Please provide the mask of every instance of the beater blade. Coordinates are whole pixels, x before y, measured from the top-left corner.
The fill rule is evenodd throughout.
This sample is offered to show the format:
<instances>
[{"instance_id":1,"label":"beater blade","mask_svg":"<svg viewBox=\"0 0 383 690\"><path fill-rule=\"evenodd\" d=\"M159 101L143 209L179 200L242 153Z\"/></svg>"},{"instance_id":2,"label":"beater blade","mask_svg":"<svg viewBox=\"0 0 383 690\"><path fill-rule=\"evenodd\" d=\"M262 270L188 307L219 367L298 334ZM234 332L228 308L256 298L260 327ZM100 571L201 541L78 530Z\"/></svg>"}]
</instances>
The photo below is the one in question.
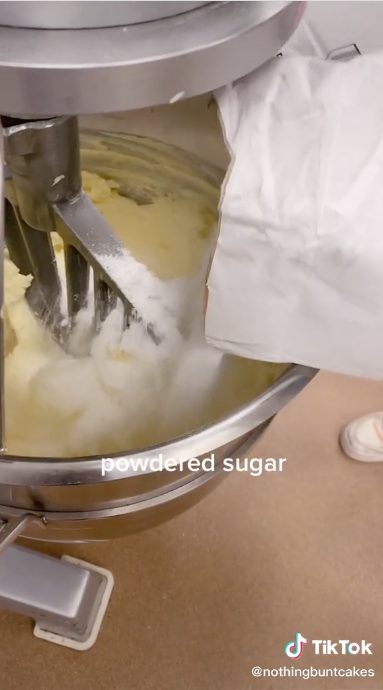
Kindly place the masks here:
<instances>
[{"instance_id":1,"label":"beater blade","mask_svg":"<svg viewBox=\"0 0 383 690\"><path fill-rule=\"evenodd\" d=\"M52 245L49 233L45 233L26 225L21 216L18 207L11 204L9 200L5 198L4 203L5 231L4 229L5 241L11 261L16 265L22 275L32 275L35 279L26 292L26 298L32 310L40 320L44 322L52 332L57 340L61 338L60 323L61 319L57 307L60 297L61 287Z\"/></svg>"},{"instance_id":2,"label":"beater blade","mask_svg":"<svg viewBox=\"0 0 383 690\"><path fill-rule=\"evenodd\" d=\"M37 285L32 299L39 304L37 310L59 341L64 341L69 333L61 324L60 302L61 290L55 255L51 240L51 232L56 230L64 241L69 331L73 328L78 312L87 304L90 268L94 275L94 325L96 332L120 299L124 307L123 327L128 327L131 320L139 318L133 306L134 298L129 281L124 281L124 274L133 258L82 189L78 126L76 117L62 117L49 120L26 122L4 128L6 159L12 179L13 200L11 194L8 201L13 205L14 216L7 230L9 250L16 265L24 272L28 269L34 277ZM149 322L146 327L152 339L159 342ZM11 219L11 210L7 204L7 213Z\"/></svg>"},{"instance_id":3,"label":"beater blade","mask_svg":"<svg viewBox=\"0 0 383 690\"><path fill-rule=\"evenodd\" d=\"M71 253L71 259L66 263L68 287L81 284L81 288L75 292L72 287L71 305L68 310L73 313L77 308L76 300L83 301L87 299L84 287L87 279L89 264L94 270L95 321L96 329L101 324L116 305L117 298L121 299L125 307L125 311L130 315L133 311L130 291L126 289L121 278L121 272L130 257L129 253L121 241L112 231L109 224L103 217L86 194L82 191L69 203L65 202L54 204L53 208L57 216L63 222L58 225L58 231Z\"/></svg>"}]
</instances>

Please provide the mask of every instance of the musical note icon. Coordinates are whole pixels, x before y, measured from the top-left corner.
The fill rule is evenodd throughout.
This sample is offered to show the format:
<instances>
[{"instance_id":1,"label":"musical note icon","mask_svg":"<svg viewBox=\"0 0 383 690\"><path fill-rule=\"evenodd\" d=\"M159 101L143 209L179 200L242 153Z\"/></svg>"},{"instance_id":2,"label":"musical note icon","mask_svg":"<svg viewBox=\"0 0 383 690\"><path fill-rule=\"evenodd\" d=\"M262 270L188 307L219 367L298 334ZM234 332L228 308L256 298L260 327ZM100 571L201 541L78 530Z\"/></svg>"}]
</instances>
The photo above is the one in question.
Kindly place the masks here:
<instances>
[{"instance_id":1,"label":"musical note icon","mask_svg":"<svg viewBox=\"0 0 383 690\"><path fill-rule=\"evenodd\" d=\"M300 657L303 651L303 645L307 644L308 640L301 635L300 633L296 633L295 640L290 642L286 644L285 649L285 653L288 657L297 659L296 658Z\"/></svg>"}]
</instances>

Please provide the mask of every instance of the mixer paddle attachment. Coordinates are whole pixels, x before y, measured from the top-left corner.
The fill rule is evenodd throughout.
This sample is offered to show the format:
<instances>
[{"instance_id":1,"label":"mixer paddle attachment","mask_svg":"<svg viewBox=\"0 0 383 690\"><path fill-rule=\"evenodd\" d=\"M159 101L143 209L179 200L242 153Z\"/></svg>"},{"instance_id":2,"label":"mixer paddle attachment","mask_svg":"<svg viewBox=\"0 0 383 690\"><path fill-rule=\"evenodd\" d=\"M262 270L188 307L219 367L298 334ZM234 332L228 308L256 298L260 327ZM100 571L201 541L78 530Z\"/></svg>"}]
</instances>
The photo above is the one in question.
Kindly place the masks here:
<instances>
[{"instance_id":1,"label":"mixer paddle attachment","mask_svg":"<svg viewBox=\"0 0 383 690\"><path fill-rule=\"evenodd\" d=\"M124 277L131 255L82 189L78 124L76 117L59 117L54 119L23 122L3 118L5 156L10 178L6 184L5 214L6 218L5 239L11 259L23 274L32 274L34 280L27 296L30 306L48 327L61 346L66 346L80 310L88 304L90 268L94 276L94 329L96 333L119 300L124 304L123 327L128 327L131 320L138 317L132 303L131 288ZM68 320L64 318L60 307L62 288L51 238L53 230L64 240ZM151 326L147 324L148 332L154 341L159 342Z\"/></svg>"}]
</instances>

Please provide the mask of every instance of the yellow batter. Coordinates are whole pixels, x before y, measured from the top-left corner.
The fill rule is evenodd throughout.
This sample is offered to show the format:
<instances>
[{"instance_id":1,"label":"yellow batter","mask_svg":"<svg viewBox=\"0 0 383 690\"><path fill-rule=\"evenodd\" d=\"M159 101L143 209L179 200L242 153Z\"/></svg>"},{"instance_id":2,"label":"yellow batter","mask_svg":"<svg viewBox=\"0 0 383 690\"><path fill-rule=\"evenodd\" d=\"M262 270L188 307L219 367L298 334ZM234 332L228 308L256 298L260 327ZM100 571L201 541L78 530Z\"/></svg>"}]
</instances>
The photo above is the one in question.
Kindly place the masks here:
<instances>
[{"instance_id":1,"label":"yellow batter","mask_svg":"<svg viewBox=\"0 0 383 690\"><path fill-rule=\"evenodd\" d=\"M203 206L198 197L182 198L175 201L168 197L159 197L153 204L139 205L133 200L119 195L115 188L118 184L113 181L107 181L92 173L83 173L83 184L85 190L96 204L101 212L110 222L115 232L130 251L137 261L146 265L152 273L164 280L180 277L190 278L195 276L200 266L203 253L206 249L206 242L216 222L216 216L207 206Z\"/></svg>"},{"instance_id":2,"label":"yellow batter","mask_svg":"<svg viewBox=\"0 0 383 690\"><path fill-rule=\"evenodd\" d=\"M32 279L21 275L7 258L5 264L5 318L6 340L5 382L6 404L6 445L9 454L29 456L62 457L111 453L156 442L165 432L166 423L159 413L171 384L175 353L160 356L151 342L143 341L144 335L135 328L130 329L123 345L116 346L117 328L112 314L94 345L91 356L79 359L65 355L32 314L23 294ZM123 168L118 153L107 150L107 162L116 173L115 177L83 172L83 187L137 260L147 265L151 272L174 287L173 292L187 291L202 265L216 220L219 188L209 183L191 185L184 171L177 170L184 182L176 189L169 188L168 182L155 184L155 171L150 155L144 166L135 152L130 165ZM95 148L93 143L93 150L89 149L86 161L91 168L94 157L105 167L105 158L100 162L100 147ZM53 236L59 268L63 266L63 247L60 237ZM123 170L133 171L136 164L134 185L123 177ZM164 153L153 150L162 165ZM137 200L137 189L143 196Z\"/></svg>"}]
</instances>

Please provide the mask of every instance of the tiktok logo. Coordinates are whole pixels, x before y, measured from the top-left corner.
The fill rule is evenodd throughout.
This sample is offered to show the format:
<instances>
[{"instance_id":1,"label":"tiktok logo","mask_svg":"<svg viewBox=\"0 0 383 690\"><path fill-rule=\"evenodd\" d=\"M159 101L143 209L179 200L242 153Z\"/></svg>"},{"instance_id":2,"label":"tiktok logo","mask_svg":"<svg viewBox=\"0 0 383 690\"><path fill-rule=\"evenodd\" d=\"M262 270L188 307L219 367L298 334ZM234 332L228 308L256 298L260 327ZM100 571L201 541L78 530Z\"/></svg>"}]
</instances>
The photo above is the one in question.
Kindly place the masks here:
<instances>
[{"instance_id":1,"label":"tiktok logo","mask_svg":"<svg viewBox=\"0 0 383 690\"><path fill-rule=\"evenodd\" d=\"M300 633L296 633L295 640L290 642L286 644L285 649L285 653L288 657L296 659L302 655L303 649L303 645L308 644L308 640L301 635Z\"/></svg>"},{"instance_id":2,"label":"tiktok logo","mask_svg":"<svg viewBox=\"0 0 383 690\"><path fill-rule=\"evenodd\" d=\"M372 643L368 643L364 640L357 642L352 642L347 639L332 642L331 640L311 640L315 655L328 655L332 654L339 655L355 655L359 654L366 655L372 655L371 647ZM286 655L291 658L296 659L302 655L303 651L303 645L309 644L309 640L303 637L300 633L295 633L295 640L287 643L284 650Z\"/></svg>"}]
</instances>

